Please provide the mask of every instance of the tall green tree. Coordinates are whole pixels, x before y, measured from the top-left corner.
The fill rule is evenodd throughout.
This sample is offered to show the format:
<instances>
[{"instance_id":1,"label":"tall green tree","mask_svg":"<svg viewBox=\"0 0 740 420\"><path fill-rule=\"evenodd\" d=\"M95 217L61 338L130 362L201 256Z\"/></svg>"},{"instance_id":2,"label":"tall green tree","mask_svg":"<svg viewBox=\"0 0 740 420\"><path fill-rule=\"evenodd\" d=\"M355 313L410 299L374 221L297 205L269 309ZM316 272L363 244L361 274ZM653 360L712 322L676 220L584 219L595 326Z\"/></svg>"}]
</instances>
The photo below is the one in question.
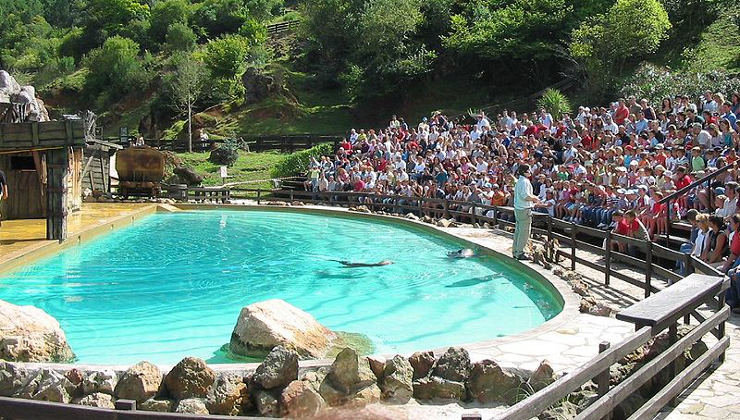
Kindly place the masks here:
<instances>
[{"instance_id":1,"label":"tall green tree","mask_svg":"<svg viewBox=\"0 0 740 420\"><path fill-rule=\"evenodd\" d=\"M634 63L655 52L660 44L666 37L671 25L666 10L658 0L619 0L604 14L589 19L573 31L569 49L572 56L581 62L587 74L589 91L593 99L600 99L615 89L615 78L623 74L627 63Z\"/></svg>"},{"instance_id":2,"label":"tall green tree","mask_svg":"<svg viewBox=\"0 0 740 420\"><path fill-rule=\"evenodd\" d=\"M108 100L115 100L130 92L145 88L149 81L149 75L143 63L139 57L139 45L133 40L119 36L115 36L106 40L102 46L91 51L84 61L85 66L90 70L85 83L85 91L92 97L97 97L102 94L108 95Z\"/></svg>"},{"instance_id":3,"label":"tall green tree","mask_svg":"<svg viewBox=\"0 0 740 420\"><path fill-rule=\"evenodd\" d=\"M167 90L175 106L182 114L186 115L187 121L188 152L192 152L192 125L193 107L202 94L207 74L203 63L189 54L179 53L173 56L172 62L174 66L174 71L165 80Z\"/></svg>"}]
</instances>

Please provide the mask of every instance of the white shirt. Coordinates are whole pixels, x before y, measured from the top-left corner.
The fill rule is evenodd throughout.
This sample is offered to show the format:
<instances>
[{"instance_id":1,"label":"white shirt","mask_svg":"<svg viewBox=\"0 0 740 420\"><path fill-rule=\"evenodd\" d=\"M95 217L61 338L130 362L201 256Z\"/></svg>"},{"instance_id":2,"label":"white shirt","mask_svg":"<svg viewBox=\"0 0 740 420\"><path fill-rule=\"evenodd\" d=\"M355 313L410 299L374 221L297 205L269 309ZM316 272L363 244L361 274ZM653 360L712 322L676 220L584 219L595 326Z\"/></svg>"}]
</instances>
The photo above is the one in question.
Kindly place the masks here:
<instances>
[{"instance_id":1,"label":"white shirt","mask_svg":"<svg viewBox=\"0 0 740 420\"><path fill-rule=\"evenodd\" d=\"M522 175L520 175L518 181L516 182L514 196L514 208L519 210L524 209L530 209L534 207L534 202L529 199L533 194L533 188L530 181Z\"/></svg>"}]
</instances>

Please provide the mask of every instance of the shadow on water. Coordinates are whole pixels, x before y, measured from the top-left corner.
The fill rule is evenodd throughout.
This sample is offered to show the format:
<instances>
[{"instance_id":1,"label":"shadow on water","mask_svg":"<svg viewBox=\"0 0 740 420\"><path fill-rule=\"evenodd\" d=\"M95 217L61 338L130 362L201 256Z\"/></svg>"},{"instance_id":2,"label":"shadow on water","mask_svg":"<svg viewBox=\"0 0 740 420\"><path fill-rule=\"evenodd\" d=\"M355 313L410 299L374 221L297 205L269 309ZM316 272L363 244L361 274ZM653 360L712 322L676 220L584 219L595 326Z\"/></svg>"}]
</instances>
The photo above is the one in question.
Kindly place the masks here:
<instances>
[{"instance_id":1,"label":"shadow on water","mask_svg":"<svg viewBox=\"0 0 740 420\"><path fill-rule=\"evenodd\" d=\"M490 282L496 278L493 276L485 276L483 277L479 277L461 280L445 286L447 288L458 288L474 286L480 284Z\"/></svg>"},{"instance_id":2,"label":"shadow on water","mask_svg":"<svg viewBox=\"0 0 740 420\"><path fill-rule=\"evenodd\" d=\"M206 360L206 363L211 364L218 364L241 363L260 363L265 359L261 358L242 356L236 355L231 352L229 348L229 343L226 343L213 353L212 357Z\"/></svg>"},{"instance_id":3,"label":"shadow on water","mask_svg":"<svg viewBox=\"0 0 740 420\"><path fill-rule=\"evenodd\" d=\"M362 278L367 276L367 274L362 272L358 272L344 271L341 273L333 273L327 270L318 270L314 272L318 278L339 279L357 279ZM355 272L357 274L351 274Z\"/></svg>"}]
</instances>

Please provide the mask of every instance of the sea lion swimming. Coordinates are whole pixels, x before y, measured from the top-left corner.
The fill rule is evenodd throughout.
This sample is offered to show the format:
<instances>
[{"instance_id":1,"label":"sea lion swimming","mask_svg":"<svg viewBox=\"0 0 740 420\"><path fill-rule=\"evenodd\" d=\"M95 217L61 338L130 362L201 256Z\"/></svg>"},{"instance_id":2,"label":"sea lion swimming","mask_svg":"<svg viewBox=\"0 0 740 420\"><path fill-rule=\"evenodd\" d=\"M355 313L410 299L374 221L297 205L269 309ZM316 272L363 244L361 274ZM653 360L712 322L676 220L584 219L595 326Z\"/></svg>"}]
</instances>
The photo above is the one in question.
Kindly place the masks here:
<instances>
[{"instance_id":1,"label":"sea lion swimming","mask_svg":"<svg viewBox=\"0 0 740 420\"><path fill-rule=\"evenodd\" d=\"M467 258L474 257L475 253L472 249L468 248L464 248L466 249L460 249L456 251L454 251L450 252L446 255L451 258Z\"/></svg>"},{"instance_id":2,"label":"sea lion swimming","mask_svg":"<svg viewBox=\"0 0 740 420\"><path fill-rule=\"evenodd\" d=\"M384 266L393 264L393 261L387 260L380 261L375 263L366 263L352 262L345 260L329 260L332 261L337 262L343 265L344 267L349 268L372 267Z\"/></svg>"}]
</instances>

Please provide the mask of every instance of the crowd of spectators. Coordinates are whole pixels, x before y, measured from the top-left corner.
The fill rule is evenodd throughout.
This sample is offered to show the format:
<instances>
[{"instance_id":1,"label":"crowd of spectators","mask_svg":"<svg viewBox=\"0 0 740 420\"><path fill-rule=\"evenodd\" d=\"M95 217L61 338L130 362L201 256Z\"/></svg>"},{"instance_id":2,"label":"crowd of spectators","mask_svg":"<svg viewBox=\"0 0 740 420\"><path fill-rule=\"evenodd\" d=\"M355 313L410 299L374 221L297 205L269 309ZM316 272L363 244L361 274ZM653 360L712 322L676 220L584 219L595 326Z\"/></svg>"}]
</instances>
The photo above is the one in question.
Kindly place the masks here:
<instances>
[{"instance_id":1,"label":"crowd of spectators","mask_svg":"<svg viewBox=\"0 0 740 420\"><path fill-rule=\"evenodd\" d=\"M534 192L541 198L536 210L558 218L647 240L666 233L668 219L688 219L694 227L690 244L685 244L682 249L725 271L740 263L740 240L736 240L739 217L737 213L738 175L734 165L738 162L740 103L740 93L729 94L707 92L699 99L681 95L665 99L659 104L632 97L620 99L606 107L579 107L575 114L552 115L544 108L532 113L503 112L495 116L478 113L473 124L458 123L438 111L414 124L393 116L387 126L379 129L352 130L333 156L325 156L311 161L307 189L317 191L352 191L401 196L438 198L496 206L511 206L515 170L524 162L532 167ZM671 201L671 209L663 198L728 165L722 174Z\"/></svg>"}]
</instances>

